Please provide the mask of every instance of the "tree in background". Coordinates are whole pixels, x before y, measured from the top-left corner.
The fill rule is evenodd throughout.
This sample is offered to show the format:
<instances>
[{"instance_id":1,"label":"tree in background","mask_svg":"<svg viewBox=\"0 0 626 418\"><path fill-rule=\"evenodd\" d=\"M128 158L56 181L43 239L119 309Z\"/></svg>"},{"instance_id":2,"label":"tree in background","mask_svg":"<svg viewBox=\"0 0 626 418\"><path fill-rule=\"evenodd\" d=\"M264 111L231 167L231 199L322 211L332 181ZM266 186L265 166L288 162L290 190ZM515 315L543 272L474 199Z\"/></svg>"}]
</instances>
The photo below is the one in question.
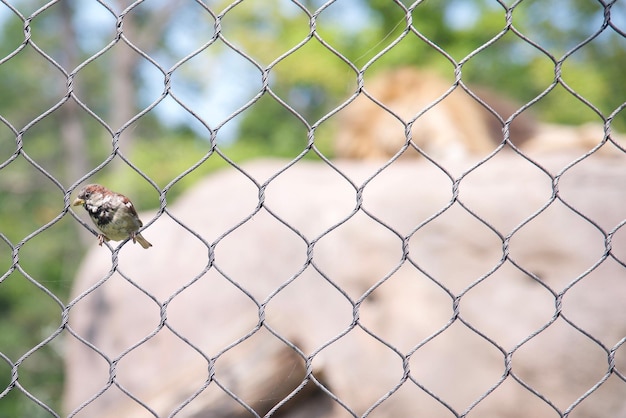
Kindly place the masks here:
<instances>
[{"instance_id":1,"label":"tree in background","mask_svg":"<svg viewBox=\"0 0 626 418\"><path fill-rule=\"evenodd\" d=\"M556 62L564 59L561 70L562 81L596 108L601 115L559 84L529 109L542 120L555 123L576 124L605 119L623 104L626 93L624 86L616 81L626 61L626 41L624 33L626 11L622 4L612 4L610 21L605 21L604 8L600 2L579 0L571 2L522 1L511 10L512 25L507 31L506 8L500 2L486 0L434 2L421 2L409 11L409 2L373 1L358 3L365 11L357 26L337 23L336 17L347 15L342 11L333 14L333 8L339 9L340 2L334 3L316 16L317 34L292 55L272 64L270 73L274 75L272 90L313 125L357 90L355 70L365 69L365 79L386 68L405 65L434 69L454 82L454 66L462 63L462 80L470 84L487 86L522 103L530 102L540 96L554 82ZM240 140L252 143L269 142L275 150L289 149L287 132L298 133L297 151L306 144L305 125L284 106L269 98L241 121ZM308 35L291 30L292 20L272 20L275 26L262 45L274 45L277 51L287 51ZM241 31L236 31L246 51L254 51L260 37L249 36L255 29L254 19L249 18ZM323 124L317 132L322 145L332 140L332 129L325 130ZM613 121L613 128L626 131L626 119L619 113ZM331 46L341 57L321 45L317 38ZM303 20L309 19L306 13L293 13ZM411 15L412 25L407 27L407 14ZM311 60L303 60L303 56L316 56ZM274 120L272 127L262 121Z\"/></svg>"}]
</instances>

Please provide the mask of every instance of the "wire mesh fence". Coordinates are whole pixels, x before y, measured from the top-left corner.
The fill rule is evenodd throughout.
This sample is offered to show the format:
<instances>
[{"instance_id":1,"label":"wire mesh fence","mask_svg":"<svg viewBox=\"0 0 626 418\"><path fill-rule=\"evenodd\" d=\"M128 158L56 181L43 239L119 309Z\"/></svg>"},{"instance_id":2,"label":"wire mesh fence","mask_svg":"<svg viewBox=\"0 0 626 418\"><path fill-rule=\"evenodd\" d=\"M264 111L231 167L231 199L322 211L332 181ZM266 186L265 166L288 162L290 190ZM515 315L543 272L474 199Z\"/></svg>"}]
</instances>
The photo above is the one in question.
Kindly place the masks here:
<instances>
[{"instance_id":1,"label":"wire mesh fence","mask_svg":"<svg viewBox=\"0 0 626 418\"><path fill-rule=\"evenodd\" d=\"M453 1L437 9L461 38L469 38L465 21L482 26L482 16L493 16L482 34L454 51L442 46L448 31L428 25L428 2L390 2L376 10L376 19L391 21L383 33L361 45L367 5L344 2L155 2L50 2L40 5L2 0L1 25L20 29L2 48L0 71L34 73L46 91L23 97L28 90L5 83L6 99L34 108L1 114L0 210L6 219L0 234L0 298L12 313L1 327L10 340L14 328L25 323L33 343L1 347L0 416L180 417L535 416L601 417L626 415L623 305L626 299L624 143L618 131L625 103L619 79L611 79L610 100L598 102L585 81L601 77L586 71L585 58L611 45L618 65L625 49L625 6L618 2L577 2L573 8L588 23L560 47L527 31L526 20L563 8L550 2L474 2L467 9ZM81 185L96 179L125 194L139 189L152 197L153 212L141 212L142 233L155 247L145 250L128 239L95 246L97 230L82 211L71 207ZM507 83L529 69L546 69L550 77L530 75L540 87L524 104L512 104L468 82L466 73L498 75ZM285 159L240 163L228 151L237 135L246 148L265 135L273 148L295 143ZM528 115L541 103L569 104L554 113L585 113L583 126L548 124ZM442 75L419 68L395 65L397 57L415 52L447 70ZM174 138L160 148L156 136L168 134L167 124L205 138L192 143ZM10 202L41 189L48 189L35 214ZM340 73L349 81L340 98L318 93ZM179 153L195 155L174 172L151 162L177 158ZM46 253L66 257L60 273L39 264ZM9 228L25 215L38 216L25 234ZM62 377L37 371L60 359L65 363ZM481 67L481 61L497 67L499 58L512 60L504 74ZM214 73L209 66L221 58L233 74ZM217 160L224 170L207 176L204 169ZM210 92L202 91L204 77L216 79ZM151 202L133 194L138 210ZM90 248L76 273L83 243ZM287 78L296 87L286 92L279 83ZM578 21L572 16L558 24L571 27ZM46 38L58 30L60 44ZM112 105L107 110L98 97L106 97ZM336 145L332 159L325 142Z\"/></svg>"}]
</instances>

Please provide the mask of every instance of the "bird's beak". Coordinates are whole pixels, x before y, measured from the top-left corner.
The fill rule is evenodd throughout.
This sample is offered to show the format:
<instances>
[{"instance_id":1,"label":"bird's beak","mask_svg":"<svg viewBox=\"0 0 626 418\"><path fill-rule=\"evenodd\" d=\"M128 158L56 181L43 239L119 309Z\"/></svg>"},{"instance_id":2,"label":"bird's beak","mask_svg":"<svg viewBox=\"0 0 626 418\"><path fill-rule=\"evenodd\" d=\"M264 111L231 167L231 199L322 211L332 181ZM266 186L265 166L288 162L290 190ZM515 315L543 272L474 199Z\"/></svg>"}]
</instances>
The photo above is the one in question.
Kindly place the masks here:
<instances>
[{"instance_id":1,"label":"bird's beak","mask_svg":"<svg viewBox=\"0 0 626 418\"><path fill-rule=\"evenodd\" d=\"M83 199L77 198L73 201L72 206L77 206L82 205L86 202Z\"/></svg>"}]
</instances>

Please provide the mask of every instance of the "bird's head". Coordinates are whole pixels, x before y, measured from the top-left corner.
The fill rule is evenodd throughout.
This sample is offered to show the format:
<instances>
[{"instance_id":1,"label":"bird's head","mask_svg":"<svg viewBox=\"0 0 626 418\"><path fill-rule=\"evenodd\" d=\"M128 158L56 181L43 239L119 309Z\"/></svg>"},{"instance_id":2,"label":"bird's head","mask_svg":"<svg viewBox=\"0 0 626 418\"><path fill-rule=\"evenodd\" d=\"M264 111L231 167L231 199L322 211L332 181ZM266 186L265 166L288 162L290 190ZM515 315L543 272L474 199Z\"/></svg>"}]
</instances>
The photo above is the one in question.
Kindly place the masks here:
<instances>
[{"instance_id":1,"label":"bird's head","mask_svg":"<svg viewBox=\"0 0 626 418\"><path fill-rule=\"evenodd\" d=\"M84 205L88 204L91 205L98 205L104 198L106 194L107 190L105 187L98 184L89 184L81 189L78 194L76 199L72 203L73 206Z\"/></svg>"}]
</instances>

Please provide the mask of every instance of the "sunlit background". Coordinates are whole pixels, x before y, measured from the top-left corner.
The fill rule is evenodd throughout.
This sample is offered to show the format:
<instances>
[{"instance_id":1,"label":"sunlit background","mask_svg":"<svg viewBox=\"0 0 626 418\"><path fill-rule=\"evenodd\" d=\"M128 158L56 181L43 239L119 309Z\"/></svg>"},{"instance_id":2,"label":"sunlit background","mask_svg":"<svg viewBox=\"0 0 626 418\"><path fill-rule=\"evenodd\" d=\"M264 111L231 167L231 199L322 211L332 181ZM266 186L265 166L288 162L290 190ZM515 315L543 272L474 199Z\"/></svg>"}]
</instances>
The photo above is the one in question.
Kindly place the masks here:
<instances>
[{"instance_id":1,"label":"sunlit background","mask_svg":"<svg viewBox=\"0 0 626 418\"><path fill-rule=\"evenodd\" d=\"M260 156L296 157L307 149L309 127L315 127L315 146L330 159L336 120L329 116L357 90L357 72L364 69L366 79L386 69L406 64L431 69L454 82L455 64L462 63L462 81L487 86L523 104L536 99L555 79L555 62L565 57L561 78L580 98L559 86L529 108L541 121L576 124L613 117L613 129L626 131L624 112L612 115L626 99L626 4L620 0L611 5L609 27L601 3L591 0L524 0L512 8L513 30L507 30L506 9L512 1L478 0L422 1L411 14L413 31L407 32L406 2L353 0L320 1L246 0L234 3L216 1L148 0L132 5L124 1L67 1L1 0L0 5L0 316L0 378L0 394L11 383L11 363L21 358L60 325L62 306L36 285L36 281L66 303L75 270L87 245L94 239L72 217L64 214L64 191L102 163L107 163L89 179L124 190L141 210L159 208L159 189L167 187L168 202L216 168ZM46 404L58 410L62 386L62 345L58 338L25 358L19 381ZM0 397L0 417L50 416L17 390ZM119 154L152 179L152 185L118 156L109 161L118 133ZM117 41L119 16L123 15L123 41ZM182 177L178 176L200 161L199 167ZM68 79L74 97L68 99ZM320 158L311 151L305 158ZM31 235L45 226L45 233ZM19 254L19 269L13 262Z\"/></svg>"}]
</instances>

